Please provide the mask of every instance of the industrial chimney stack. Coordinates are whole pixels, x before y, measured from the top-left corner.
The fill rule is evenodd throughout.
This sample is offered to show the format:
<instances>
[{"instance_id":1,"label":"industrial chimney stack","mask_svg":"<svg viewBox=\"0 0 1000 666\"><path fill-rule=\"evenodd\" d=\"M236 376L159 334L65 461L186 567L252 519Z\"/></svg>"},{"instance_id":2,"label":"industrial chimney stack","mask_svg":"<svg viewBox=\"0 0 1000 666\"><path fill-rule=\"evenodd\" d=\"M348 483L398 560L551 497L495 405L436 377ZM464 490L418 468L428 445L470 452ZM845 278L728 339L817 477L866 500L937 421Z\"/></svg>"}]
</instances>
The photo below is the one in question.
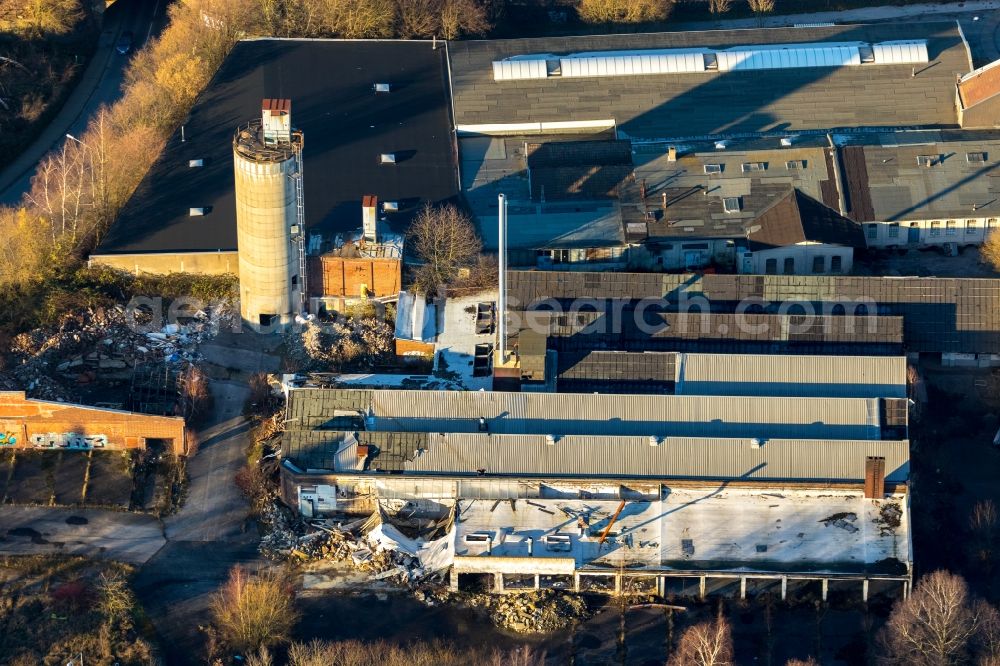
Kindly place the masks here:
<instances>
[{"instance_id":1,"label":"industrial chimney stack","mask_svg":"<svg viewBox=\"0 0 1000 666\"><path fill-rule=\"evenodd\" d=\"M377 197L373 195L364 195L362 203L363 227L363 237L366 243L378 243L377 224Z\"/></svg>"},{"instance_id":2,"label":"industrial chimney stack","mask_svg":"<svg viewBox=\"0 0 1000 666\"><path fill-rule=\"evenodd\" d=\"M264 99L261 106L261 115L235 131L233 145L241 314L245 322L259 332L272 332L292 323L295 315L305 310L307 294L304 243L304 211L301 152L303 144L303 134L291 127L291 101L287 99Z\"/></svg>"}]
</instances>

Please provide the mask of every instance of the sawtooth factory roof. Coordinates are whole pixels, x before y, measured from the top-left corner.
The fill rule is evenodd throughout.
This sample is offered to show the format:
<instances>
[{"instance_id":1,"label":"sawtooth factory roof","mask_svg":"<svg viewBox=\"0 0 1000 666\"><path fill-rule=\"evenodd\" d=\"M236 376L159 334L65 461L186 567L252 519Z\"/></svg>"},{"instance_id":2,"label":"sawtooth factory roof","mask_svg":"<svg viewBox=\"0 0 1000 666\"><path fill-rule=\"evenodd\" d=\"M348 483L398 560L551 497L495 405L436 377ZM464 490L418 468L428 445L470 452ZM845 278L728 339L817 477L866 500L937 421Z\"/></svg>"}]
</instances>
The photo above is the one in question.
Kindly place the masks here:
<instances>
[{"instance_id":1,"label":"sawtooth factory roof","mask_svg":"<svg viewBox=\"0 0 1000 666\"><path fill-rule=\"evenodd\" d=\"M1000 353L1000 280L949 278L715 275L516 271L508 271L510 302L521 308L549 307L553 301L567 302L586 298L592 306L604 299L636 300L655 299L667 310L687 304L705 303L715 311L730 312L741 302L753 302L767 311L780 309L784 313L809 315L808 306L814 310L812 314L853 315L855 320L876 315L903 316L904 343L908 350L921 352ZM868 324L858 322L856 328L866 329Z\"/></svg>"},{"instance_id":2,"label":"sawtooth factory roof","mask_svg":"<svg viewBox=\"0 0 1000 666\"><path fill-rule=\"evenodd\" d=\"M476 433L404 433L373 431L290 431L283 434L283 456L302 469L342 472L387 471L421 474L447 474L476 475L481 468L490 474L541 477L691 478L798 481L863 482L866 456L884 456L887 482L906 482L909 466L909 445L907 441L829 440L803 440L773 439L755 445L751 439L662 438L652 445L649 437L569 435L550 440L544 435L495 435ZM362 456L357 447L369 447Z\"/></svg>"}]
</instances>

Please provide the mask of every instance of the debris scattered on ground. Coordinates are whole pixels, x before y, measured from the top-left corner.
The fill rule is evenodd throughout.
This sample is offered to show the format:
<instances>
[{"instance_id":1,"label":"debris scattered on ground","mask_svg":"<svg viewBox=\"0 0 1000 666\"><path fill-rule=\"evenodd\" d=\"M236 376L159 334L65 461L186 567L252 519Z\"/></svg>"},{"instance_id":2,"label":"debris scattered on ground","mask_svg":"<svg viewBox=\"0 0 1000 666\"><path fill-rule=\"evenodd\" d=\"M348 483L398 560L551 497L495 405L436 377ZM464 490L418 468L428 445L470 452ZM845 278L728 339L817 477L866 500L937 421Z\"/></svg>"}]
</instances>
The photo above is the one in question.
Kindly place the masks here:
<instances>
[{"instance_id":1,"label":"debris scattered on ground","mask_svg":"<svg viewBox=\"0 0 1000 666\"><path fill-rule=\"evenodd\" d=\"M294 560L302 563L329 561L349 564L358 571L366 574L373 580L404 586L412 587L434 578L437 573L452 563L448 536L431 542L409 539L391 526L381 524L377 516L340 524L325 520L306 522L275 500L259 518L269 532L262 538L260 550L268 558L274 560Z\"/></svg>"},{"instance_id":2,"label":"debris scattered on ground","mask_svg":"<svg viewBox=\"0 0 1000 666\"><path fill-rule=\"evenodd\" d=\"M499 627L518 633L546 633L563 629L589 616L590 612L584 599L575 594L552 590L537 591L502 595L483 594L475 595L467 600L467 604L472 607L485 609L494 623Z\"/></svg>"},{"instance_id":3,"label":"debris scattered on ground","mask_svg":"<svg viewBox=\"0 0 1000 666\"><path fill-rule=\"evenodd\" d=\"M873 521L879 530L881 536L887 536L895 534L896 530L901 524L902 510L898 504L894 502L887 502L881 506L879 516Z\"/></svg>"},{"instance_id":4,"label":"debris scattered on ground","mask_svg":"<svg viewBox=\"0 0 1000 666\"><path fill-rule=\"evenodd\" d=\"M857 514L852 512L840 512L832 515L820 520L827 527L831 526L846 530L851 533L857 532L859 528L853 524L858 518Z\"/></svg>"},{"instance_id":5,"label":"debris scattered on ground","mask_svg":"<svg viewBox=\"0 0 1000 666\"><path fill-rule=\"evenodd\" d=\"M154 362L180 365L198 361L197 345L217 335L221 327L233 325L234 310L227 306L217 306L185 318L185 323L169 323L154 331L136 312L131 314L122 306L82 310L65 314L53 329L38 329L18 335L12 340L8 370L0 375L0 389L25 390L31 398L74 402L77 387L101 381L126 381L137 364Z\"/></svg>"}]
</instances>

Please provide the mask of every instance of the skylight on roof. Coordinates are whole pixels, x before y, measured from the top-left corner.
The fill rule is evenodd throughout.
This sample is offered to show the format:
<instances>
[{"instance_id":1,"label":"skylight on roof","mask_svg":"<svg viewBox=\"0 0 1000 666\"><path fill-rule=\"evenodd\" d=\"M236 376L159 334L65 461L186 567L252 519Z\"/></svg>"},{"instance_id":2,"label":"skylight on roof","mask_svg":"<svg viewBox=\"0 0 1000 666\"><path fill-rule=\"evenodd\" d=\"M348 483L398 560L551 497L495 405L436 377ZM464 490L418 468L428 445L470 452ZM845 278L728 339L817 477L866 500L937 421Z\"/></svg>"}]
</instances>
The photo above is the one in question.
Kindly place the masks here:
<instances>
[{"instance_id":1,"label":"skylight on roof","mask_svg":"<svg viewBox=\"0 0 1000 666\"><path fill-rule=\"evenodd\" d=\"M741 211L741 206L740 197L727 197L723 199L723 205L725 213L736 213Z\"/></svg>"},{"instance_id":2,"label":"skylight on roof","mask_svg":"<svg viewBox=\"0 0 1000 666\"><path fill-rule=\"evenodd\" d=\"M717 174L722 172L722 164L704 164L704 174Z\"/></svg>"},{"instance_id":3,"label":"skylight on roof","mask_svg":"<svg viewBox=\"0 0 1000 666\"><path fill-rule=\"evenodd\" d=\"M987 159L987 152L970 152L966 154L966 158L968 163L984 163Z\"/></svg>"},{"instance_id":4,"label":"skylight on roof","mask_svg":"<svg viewBox=\"0 0 1000 666\"><path fill-rule=\"evenodd\" d=\"M766 163L762 162L748 162L742 164L742 172L757 172L766 170Z\"/></svg>"}]
</instances>

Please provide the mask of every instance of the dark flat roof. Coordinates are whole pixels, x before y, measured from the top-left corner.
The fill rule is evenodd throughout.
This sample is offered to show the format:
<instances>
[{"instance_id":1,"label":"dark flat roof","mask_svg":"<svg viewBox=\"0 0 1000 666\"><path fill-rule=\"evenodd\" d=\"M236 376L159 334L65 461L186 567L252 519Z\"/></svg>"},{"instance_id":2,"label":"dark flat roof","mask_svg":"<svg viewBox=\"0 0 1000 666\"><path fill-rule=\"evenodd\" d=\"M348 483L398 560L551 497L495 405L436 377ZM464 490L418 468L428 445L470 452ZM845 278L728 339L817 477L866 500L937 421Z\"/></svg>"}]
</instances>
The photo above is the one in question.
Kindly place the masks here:
<instances>
[{"instance_id":1,"label":"dark flat roof","mask_svg":"<svg viewBox=\"0 0 1000 666\"><path fill-rule=\"evenodd\" d=\"M361 197L366 194L400 202L400 212L388 217L394 229L401 232L424 202L445 201L457 195L456 162L451 130L446 51L441 45L435 51L430 42L259 39L238 42L184 121L185 142L178 127L95 254L232 251L237 248L231 140L236 127L260 115L261 100L276 97L292 99L292 124L304 132L305 207L307 228L348 232L361 226ZM379 153L396 153L397 165L379 166ZM390 82L391 93L375 95L373 83ZM189 217L190 207L208 208L205 217ZM204 159L203 168L188 168L191 159Z\"/></svg>"}]
</instances>

